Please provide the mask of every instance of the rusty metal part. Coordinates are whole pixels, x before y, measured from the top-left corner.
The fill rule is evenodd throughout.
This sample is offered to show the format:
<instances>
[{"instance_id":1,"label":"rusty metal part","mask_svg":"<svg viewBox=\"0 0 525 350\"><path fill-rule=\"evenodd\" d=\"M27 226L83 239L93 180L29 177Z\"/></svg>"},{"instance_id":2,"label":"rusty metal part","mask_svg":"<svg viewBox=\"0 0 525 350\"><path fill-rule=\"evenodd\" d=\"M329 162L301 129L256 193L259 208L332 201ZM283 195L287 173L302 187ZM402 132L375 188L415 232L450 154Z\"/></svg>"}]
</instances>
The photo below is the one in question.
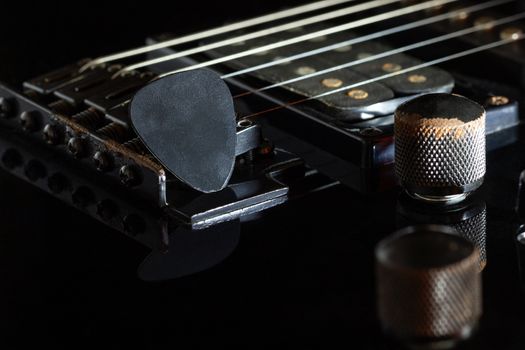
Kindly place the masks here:
<instances>
[{"instance_id":1,"label":"rusty metal part","mask_svg":"<svg viewBox=\"0 0 525 350\"><path fill-rule=\"evenodd\" d=\"M110 123L101 128L96 131L98 135L102 136L115 141L122 143L130 139L130 133L128 129L120 124L116 123Z\"/></svg>"},{"instance_id":2,"label":"rusty metal part","mask_svg":"<svg viewBox=\"0 0 525 350\"><path fill-rule=\"evenodd\" d=\"M367 91L360 89L353 89L347 92L347 95L353 99L359 100L363 100L367 98L368 98L369 95Z\"/></svg>"},{"instance_id":3,"label":"rusty metal part","mask_svg":"<svg viewBox=\"0 0 525 350\"><path fill-rule=\"evenodd\" d=\"M322 83L325 87L330 88L337 88L342 86L343 85L343 81L341 79L335 78L326 78L322 80Z\"/></svg>"},{"instance_id":4,"label":"rusty metal part","mask_svg":"<svg viewBox=\"0 0 525 350\"><path fill-rule=\"evenodd\" d=\"M485 119L485 111L483 107L465 97L449 94L428 94L411 100L398 107L395 114L395 172L402 186L415 198L431 202L448 204L462 200L482 184L486 170Z\"/></svg>"},{"instance_id":5,"label":"rusty metal part","mask_svg":"<svg viewBox=\"0 0 525 350\"><path fill-rule=\"evenodd\" d=\"M421 84L426 82L427 81L427 77L425 75L419 74L415 74L408 76L408 78L407 78L410 83L417 84Z\"/></svg>"},{"instance_id":6,"label":"rusty metal part","mask_svg":"<svg viewBox=\"0 0 525 350\"><path fill-rule=\"evenodd\" d=\"M402 68L401 64L389 62L382 65L382 70L385 72L390 73L401 70Z\"/></svg>"},{"instance_id":7,"label":"rusty metal part","mask_svg":"<svg viewBox=\"0 0 525 350\"><path fill-rule=\"evenodd\" d=\"M98 127L99 125L103 123L104 119L104 115L95 109L93 108L88 108L72 116L71 118L74 122L87 128L94 129Z\"/></svg>"},{"instance_id":8,"label":"rusty metal part","mask_svg":"<svg viewBox=\"0 0 525 350\"><path fill-rule=\"evenodd\" d=\"M449 345L469 337L475 329L482 312L481 274L479 272L479 250L469 241L462 237L454 230L446 226L429 225L408 227L381 241L375 250L378 294L378 313L383 328L386 333L408 344L432 344L436 346Z\"/></svg>"},{"instance_id":9,"label":"rusty metal part","mask_svg":"<svg viewBox=\"0 0 525 350\"><path fill-rule=\"evenodd\" d=\"M76 108L75 106L63 100L56 100L48 105L48 106L53 112L64 115L69 115L73 114ZM33 94L37 92L31 91Z\"/></svg>"},{"instance_id":10,"label":"rusty metal part","mask_svg":"<svg viewBox=\"0 0 525 350\"><path fill-rule=\"evenodd\" d=\"M491 96L491 97L487 99L486 104L490 106L498 106L507 105L510 101L508 97L504 96Z\"/></svg>"},{"instance_id":11,"label":"rusty metal part","mask_svg":"<svg viewBox=\"0 0 525 350\"><path fill-rule=\"evenodd\" d=\"M123 156L133 161L137 164L150 170L160 176L166 176L166 173L163 167L154 159L141 154L138 154L116 141L110 139L101 140L106 150ZM91 131L85 126L81 124L74 118L67 118L60 115L55 115L57 121L63 124L73 132L79 135L87 135L93 138ZM95 110L89 110L93 112ZM94 116L96 113L92 113Z\"/></svg>"}]
</instances>

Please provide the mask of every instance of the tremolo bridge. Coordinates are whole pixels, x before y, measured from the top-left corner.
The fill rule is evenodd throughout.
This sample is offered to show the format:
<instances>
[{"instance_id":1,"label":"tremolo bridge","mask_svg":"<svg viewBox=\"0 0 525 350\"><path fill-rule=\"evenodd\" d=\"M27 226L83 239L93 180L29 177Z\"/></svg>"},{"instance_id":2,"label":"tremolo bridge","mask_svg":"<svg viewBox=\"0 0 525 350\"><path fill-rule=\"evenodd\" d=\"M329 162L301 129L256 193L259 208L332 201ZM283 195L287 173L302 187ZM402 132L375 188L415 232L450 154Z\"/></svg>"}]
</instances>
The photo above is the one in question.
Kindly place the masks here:
<instances>
[{"instance_id":1,"label":"tremolo bridge","mask_svg":"<svg viewBox=\"0 0 525 350\"><path fill-rule=\"evenodd\" d=\"M0 87L2 114L1 143L2 167L85 211L102 221L135 236L151 232L158 235L160 223L176 222L196 228L203 228L225 221L235 220L282 203L295 195L295 186L301 194L333 182L309 170L298 157L279 149L261 137L260 125L241 123L237 126L237 156L234 172L227 187L219 192L206 194L193 190L181 183L161 165L137 136L130 123L129 101L139 89L152 80L155 74L134 72L112 79L116 66L99 65L84 71L80 69L87 61L82 61L25 83L25 93L20 93L4 86Z\"/></svg>"}]
</instances>

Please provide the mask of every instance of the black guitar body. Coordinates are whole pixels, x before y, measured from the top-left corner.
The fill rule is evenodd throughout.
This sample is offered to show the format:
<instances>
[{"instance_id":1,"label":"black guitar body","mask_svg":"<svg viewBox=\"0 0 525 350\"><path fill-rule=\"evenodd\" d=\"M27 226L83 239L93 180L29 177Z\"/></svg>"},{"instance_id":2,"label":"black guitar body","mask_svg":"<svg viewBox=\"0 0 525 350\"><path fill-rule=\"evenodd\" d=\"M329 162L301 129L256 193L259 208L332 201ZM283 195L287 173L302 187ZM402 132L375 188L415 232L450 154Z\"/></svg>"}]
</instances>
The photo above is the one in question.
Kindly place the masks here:
<instances>
[{"instance_id":1,"label":"black guitar body","mask_svg":"<svg viewBox=\"0 0 525 350\"><path fill-rule=\"evenodd\" d=\"M230 183L224 190L205 195L168 180L166 198L156 192L157 178L144 172L143 182L133 194L94 172L88 172L86 159L57 156L53 148L41 146L41 135L22 136L7 118L0 120L0 243L0 321L0 347L24 350L27 346L85 348L104 346L115 348L271 348L282 345L295 349L353 348L368 349L400 349L404 347L382 331L378 318L374 250L378 242L396 231L410 225L433 224L450 225L480 248L483 285L483 314L472 337L458 345L458 349L522 349L525 345L525 235L520 237L525 216L525 192L519 188L520 174L525 168L525 135L522 125L525 90L524 42L519 48L504 47L438 65L455 82L453 91L484 105L487 111L487 170L482 187L465 201L443 211L415 203L398 184L394 175L393 124L370 119L354 120L362 111L336 115L328 108L316 108L316 102L280 110L259 121L264 140L270 140L276 156L246 170L241 166L252 158L245 153L237 159ZM31 96L23 96L22 83L86 57L95 57L160 40L158 34L168 32L162 38L198 31L231 20L256 16L278 10L281 5L255 0L241 6L236 2L168 4L87 4L57 10L50 4L39 4L29 12L19 3L0 23L4 37L0 44L0 95L18 96L19 105L35 103ZM277 102L285 103L298 95L285 89L274 94L264 92L235 105L237 113L249 116ZM479 43L456 41L413 53L418 60L428 61L454 48L477 47ZM262 84L261 76L230 81L232 93L241 93L244 86ZM398 37L380 42L396 48L421 39ZM488 102L496 95L508 98L505 104ZM107 176L123 177L120 165ZM171 64L182 67L191 63L181 60ZM206 58L219 57L225 53L210 52ZM448 90L445 82L432 92ZM289 1L285 6L294 6L305 2ZM171 206L156 205L166 199Z\"/></svg>"}]
</instances>

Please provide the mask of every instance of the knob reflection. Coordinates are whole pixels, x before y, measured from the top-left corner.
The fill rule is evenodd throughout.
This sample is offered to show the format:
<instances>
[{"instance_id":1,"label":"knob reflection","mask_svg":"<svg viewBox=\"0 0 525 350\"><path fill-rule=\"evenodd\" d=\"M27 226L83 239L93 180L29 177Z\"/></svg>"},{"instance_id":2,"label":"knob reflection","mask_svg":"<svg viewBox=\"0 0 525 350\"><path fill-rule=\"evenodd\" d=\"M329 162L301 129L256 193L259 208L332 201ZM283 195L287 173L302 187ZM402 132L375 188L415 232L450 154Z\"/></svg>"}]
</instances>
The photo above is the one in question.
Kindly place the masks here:
<instances>
[{"instance_id":1,"label":"knob reflection","mask_svg":"<svg viewBox=\"0 0 525 350\"><path fill-rule=\"evenodd\" d=\"M460 235L473 243L480 250L480 258L479 265L480 271L484 269L487 263L486 244L486 202L473 196L464 201L454 205L444 206L437 206L416 201L405 194L401 194L397 202L398 227L403 227L411 225L432 224L446 225L451 227L457 231Z\"/></svg>"}]
</instances>

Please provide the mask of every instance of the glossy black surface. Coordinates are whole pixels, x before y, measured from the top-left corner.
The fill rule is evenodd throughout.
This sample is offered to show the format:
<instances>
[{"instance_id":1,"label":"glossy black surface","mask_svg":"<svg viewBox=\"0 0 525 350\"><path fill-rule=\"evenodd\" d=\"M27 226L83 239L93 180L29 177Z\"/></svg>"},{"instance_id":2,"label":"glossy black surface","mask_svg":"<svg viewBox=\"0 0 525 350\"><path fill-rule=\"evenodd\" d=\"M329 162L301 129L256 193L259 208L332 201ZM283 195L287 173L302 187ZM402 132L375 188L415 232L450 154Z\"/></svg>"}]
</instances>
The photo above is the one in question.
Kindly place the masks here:
<instances>
[{"instance_id":1,"label":"glossy black surface","mask_svg":"<svg viewBox=\"0 0 525 350\"><path fill-rule=\"evenodd\" d=\"M243 344L308 343L339 339L349 346L358 341L368 342L372 348L382 348L382 339L370 335L379 333L374 307L373 247L378 240L396 229L396 211L397 191L375 198L364 198L349 190L337 187L314 195L302 201L268 211L263 219L242 225L239 245L225 261L207 271L169 282L151 283L139 281L136 268L147 254L147 250L123 236L105 228L70 208L8 175L2 174L1 181L2 200L0 210L2 221L0 256L3 312L1 317L8 325L5 329L13 340L26 341L21 335L30 330L42 337L42 342L62 343L69 337L95 342L107 336L120 344L180 343L184 340L200 343ZM525 311L514 238L517 227L513 209L519 171L525 167L525 159L519 157L520 143L490 154L487 180L482 189L488 212L487 239L488 262L484 272L484 314L474 349L522 349L523 315Z\"/></svg>"},{"instance_id":2,"label":"glossy black surface","mask_svg":"<svg viewBox=\"0 0 525 350\"><path fill-rule=\"evenodd\" d=\"M242 224L238 246L227 259L209 270L168 282L148 283L137 278L137 268L149 251L128 238L98 224L82 214L3 172L0 176L0 325L0 347L16 350L36 341L40 345L68 345L73 348L91 348L102 345L117 348L204 347L222 348L238 346L259 349L287 343L291 348L327 348L338 342L340 348L390 349L382 336L375 315L373 248L380 239L398 228L397 202L399 189L368 199L344 187L332 188L287 205L269 210L261 220ZM204 27L249 11L254 15L270 8L262 1L251 1L249 9L224 2L202 10L202 4L188 4L168 10L163 3L149 4L146 12L138 4L123 12L117 4L100 6L90 3L80 12L74 7L57 12L50 3L39 5L29 15L20 5L0 24L6 37L1 46L1 79L9 81L19 81L76 59L138 44L147 35L166 30L182 32ZM472 349L523 349L525 342L525 290L521 288L515 236L518 225L514 212L519 173L525 168L524 141L489 154L487 178L480 192L487 206L487 265L484 271L484 313L478 334L468 346ZM209 19L208 24L196 23L194 18Z\"/></svg>"}]
</instances>

